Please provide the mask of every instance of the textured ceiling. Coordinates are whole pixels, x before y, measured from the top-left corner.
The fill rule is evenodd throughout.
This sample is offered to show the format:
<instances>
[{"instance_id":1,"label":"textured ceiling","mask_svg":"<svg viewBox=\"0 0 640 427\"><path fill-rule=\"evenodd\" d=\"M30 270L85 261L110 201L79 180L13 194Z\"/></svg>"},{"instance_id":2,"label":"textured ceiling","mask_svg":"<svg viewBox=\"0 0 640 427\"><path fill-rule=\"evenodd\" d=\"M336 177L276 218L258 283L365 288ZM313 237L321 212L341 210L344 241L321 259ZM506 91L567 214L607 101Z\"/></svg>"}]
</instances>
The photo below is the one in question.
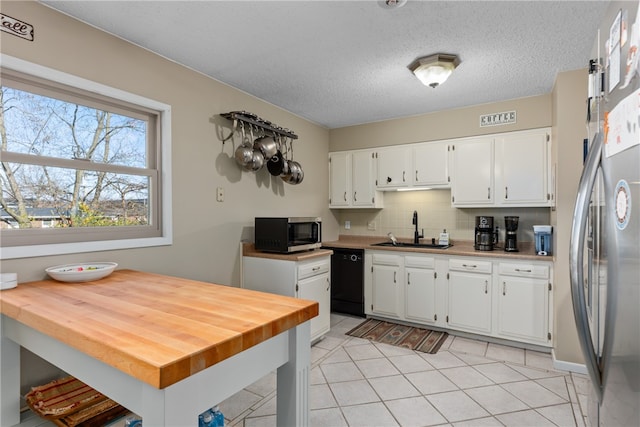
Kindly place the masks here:
<instances>
[{"instance_id":1,"label":"textured ceiling","mask_svg":"<svg viewBox=\"0 0 640 427\"><path fill-rule=\"evenodd\" d=\"M72 1L41 1L45 4L264 100L318 124L334 128L503 100L549 93L558 72L586 67L598 24L608 3L604 1L409 1L401 8L389 9L376 1L119 1L76 0ZM438 52L458 54L462 62L447 82L434 89L422 85L406 67L416 58Z\"/></svg>"}]
</instances>

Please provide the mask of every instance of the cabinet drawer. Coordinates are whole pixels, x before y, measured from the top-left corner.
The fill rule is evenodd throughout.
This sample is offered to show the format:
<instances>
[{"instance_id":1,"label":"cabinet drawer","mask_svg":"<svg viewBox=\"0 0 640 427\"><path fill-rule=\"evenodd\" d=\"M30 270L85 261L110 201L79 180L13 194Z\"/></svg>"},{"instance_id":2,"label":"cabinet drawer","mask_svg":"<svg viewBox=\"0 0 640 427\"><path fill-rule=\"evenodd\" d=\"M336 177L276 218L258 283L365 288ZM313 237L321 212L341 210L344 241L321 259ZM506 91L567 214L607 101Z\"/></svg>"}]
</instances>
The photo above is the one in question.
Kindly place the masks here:
<instances>
[{"instance_id":1,"label":"cabinet drawer","mask_svg":"<svg viewBox=\"0 0 640 427\"><path fill-rule=\"evenodd\" d=\"M457 259L453 258L449 260L449 270L458 271L488 273L492 273L492 263L489 261L483 261L475 259Z\"/></svg>"},{"instance_id":2,"label":"cabinet drawer","mask_svg":"<svg viewBox=\"0 0 640 427\"><path fill-rule=\"evenodd\" d=\"M549 279L549 266L545 265L530 264L522 263L499 263L499 274L504 275L510 275L524 277L528 277L545 279Z\"/></svg>"},{"instance_id":3,"label":"cabinet drawer","mask_svg":"<svg viewBox=\"0 0 640 427\"><path fill-rule=\"evenodd\" d=\"M404 263L406 267L410 267L430 269L435 269L435 259L431 257L425 256L405 256Z\"/></svg>"},{"instance_id":4,"label":"cabinet drawer","mask_svg":"<svg viewBox=\"0 0 640 427\"><path fill-rule=\"evenodd\" d=\"M397 255L393 255L377 253L373 253L372 260L373 264L383 265L396 266L400 266L402 261L402 257Z\"/></svg>"},{"instance_id":5,"label":"cabinet drawer","mask_svg":"<svg viewBox=\"0 0 640 427\"><path fill-rule=\"evenodd\" d=\"M302 264L298 266L298 280L324 273L330 271L330 258L320 260L314 261L310 261L307 263Z\"/></svg>"}]
</instances>

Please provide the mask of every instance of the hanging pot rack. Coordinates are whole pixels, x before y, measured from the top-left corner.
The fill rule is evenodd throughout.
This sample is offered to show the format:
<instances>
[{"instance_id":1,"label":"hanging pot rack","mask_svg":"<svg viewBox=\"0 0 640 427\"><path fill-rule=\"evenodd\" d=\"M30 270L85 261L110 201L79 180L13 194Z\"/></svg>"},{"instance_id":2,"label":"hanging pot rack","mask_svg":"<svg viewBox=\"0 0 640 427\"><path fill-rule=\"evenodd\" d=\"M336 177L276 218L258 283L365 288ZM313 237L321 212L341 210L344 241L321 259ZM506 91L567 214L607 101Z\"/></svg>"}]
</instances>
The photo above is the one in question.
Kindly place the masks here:
<instances>
[{"instance_id":1,"label":"hanging pot rack","mask_svg":"<svg viewBox=\"0 0 640 427\"><path fill-rule=\"evenodd\" d=\"M237 163L245 170L256 172L266 166L271 175L280 177L283 181L294 185L302 182L304 175L301 164L293 159L293 141L299 137L290 130L263 119L252 113L244 111L234 111L220 115L227 119L233 121L233 128L231 134L222 140L223 144L237 133L241 135L241 145L235 149L234 156Z\"/></svg>"},{"instance_id":2,"label":"hanging pot rack","mask_svg":"<svg viewBox=\"0 0 640 427\"><path fill-rule=\"evenodd\" d=\"M267 120L261 118L255 114L245 111L232 111L232 112L220 114L223 117L236 123L241 122L259 128L265 135L272 136L283 136L293 140L298 139L298 136L292 131L286 128L283 128Z\"/></svg>"}]
</instances>

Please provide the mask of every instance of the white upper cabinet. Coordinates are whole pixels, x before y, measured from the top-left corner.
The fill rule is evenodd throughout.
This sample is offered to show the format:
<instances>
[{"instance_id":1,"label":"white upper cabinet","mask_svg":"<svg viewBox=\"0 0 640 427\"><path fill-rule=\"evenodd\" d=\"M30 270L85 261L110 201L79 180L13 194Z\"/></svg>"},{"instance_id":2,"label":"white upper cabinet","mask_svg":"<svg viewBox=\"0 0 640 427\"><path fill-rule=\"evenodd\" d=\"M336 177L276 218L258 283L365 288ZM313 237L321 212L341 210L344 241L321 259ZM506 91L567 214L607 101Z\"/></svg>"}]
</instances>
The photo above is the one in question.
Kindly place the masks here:
<instances>
[{"instance_id":1,"label":"white upper cabinet","mask_svg":"<svg viewBox=\"0 0 640 427\"><path fill-rule=\"evenodd\" d=\"M459 141L451 146L452 168L452 204L459 207L468 206L480 206L493 205L494 201L494 146L493 137L484 137L482 138L472 138Z\"/></svg>"},{"instance_id":2,"label":"white upper cabinet","mask_svg":"<svg viewBox=\"0 0 640 427\"><path fill-rule=\"evenodd\" d=\"M377 168L378 172L377 177L377 188L381 189L398 188L409 186L412 180L411 176L412 166L412 150L410 145L401 145L377 150Z\"/></svg>"},{"instance_id":3,"label":"white upper cabinet","mask_svg":"<svg viewBox=\"0 0 640 427\"><path fill-rule=\"evenodd\" d=\"M513 132L498 135L460 140L451 146L452 172L452 205L456 207L496 207L517 206L522 207L553 206L552 181L550 175L550 130L545 128L527 131Z\"/></svg>"},{"instance_id":4,"label":"white upper cabinet","mask_svg":"<svg viewBox=\"0 0 640 427\"><path fill-rule=\"evenodd\" d=\"M446 188L450 186L449 177L449 144L445 141L438 141L436 142L420 143L415 145L413 149L413 169L412 184L416 187L423 187Z\"/></svg>"},{"instance_id":5,"label":"white upper cabinet","mask_svg":"<svg viewBox=\"0 0 640 427\"><path fill-rule=\"evenodd\" d=\"M329 154L330 182L330 207L349 207L351 204L351 183L352 155L350 152L338 152Z\"/></svg>"},{"instance_id":6,"label":"white upper cabinet","mask_svg":"<svg viewBox=\"0 0 640 427\"><path fill-rule=\"evenodd\" d=\"M383 191L392 191L400 189L451 188L451 206L462 208L493 207L552 207L555 203L551 161L550 128L537 129L474 137L399 145L380 148L329 153L330 171L330 208L383 208Z\"/></svg>"},{"instance_id":7,"label":"white upper cabinet","mask_svg":"<svg viewBox=\"0 0 640 427\"><path fill-rule=\"evenodd\" d=\"M531 206L535 205L548 206L551 201L551 194L549 188L549 135L548 131L533 131L509 133L495 139L496 161L496 196L500 204L509 205Z\"/></svg>"},{"instance_id":8,"label":"white upper cabinet","mask_svg":"<svg viewBox=\"0 0 640 427\"><path fill-rule=\"evenodd\" d=\"M376 169L375 152L367 150L365 151L354 151L352 155L352 171L353 207L382 207L382 194L377 193L375 187L375 171Z\"/></svg>"},{"instance_id":9,"label":"white upper cabinet","mask_svg":"<svg viewBox=\"0 0 640 427\"><path fill-rule=\"evenodd\" d=\"M330 208L382 208L382 194L376 191L375 184L375 175L376 165L375 152L371 150L350 151L329 153L330 183Z\"/></svg>"}]
</instances>

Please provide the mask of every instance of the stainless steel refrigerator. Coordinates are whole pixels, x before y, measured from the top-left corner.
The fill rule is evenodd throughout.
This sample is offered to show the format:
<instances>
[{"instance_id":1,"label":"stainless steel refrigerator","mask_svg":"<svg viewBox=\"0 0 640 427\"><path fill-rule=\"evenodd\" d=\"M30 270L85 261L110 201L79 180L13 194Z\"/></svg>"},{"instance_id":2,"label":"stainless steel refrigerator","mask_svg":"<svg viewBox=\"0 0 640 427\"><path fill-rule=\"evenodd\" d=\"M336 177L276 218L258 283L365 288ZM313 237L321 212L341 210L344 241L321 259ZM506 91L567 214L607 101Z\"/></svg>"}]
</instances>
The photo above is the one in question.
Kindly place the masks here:
<instances>
[{"instance_id":1,"label":"stainless steel refrigerator","mask_svg":"<svg viewBox=\"0 0 640 427\"><path fill-rule=\"evenodd\" d=\"M570 269L573 306L579 338L587 369L593 385L588 408L589 420L592 426L640 426L640 72L638 64L640 41L640 22L638 1L611 2L598 31L589 66L589 93L587 103L587 124L589 137L584 146L585 162L576 198L570 248Z\"/></svg>"}]
</instances>

